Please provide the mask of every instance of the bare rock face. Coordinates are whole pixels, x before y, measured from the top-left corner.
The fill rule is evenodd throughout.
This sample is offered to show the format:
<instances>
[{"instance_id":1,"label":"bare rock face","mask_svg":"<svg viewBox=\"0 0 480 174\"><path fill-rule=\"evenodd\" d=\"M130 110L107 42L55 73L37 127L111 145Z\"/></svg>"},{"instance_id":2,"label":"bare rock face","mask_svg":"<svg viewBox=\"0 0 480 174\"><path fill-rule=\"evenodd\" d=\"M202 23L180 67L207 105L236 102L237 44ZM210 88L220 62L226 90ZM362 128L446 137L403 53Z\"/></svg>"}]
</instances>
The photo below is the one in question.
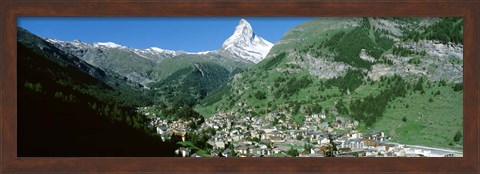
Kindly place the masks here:
<instances>
[{"instance_id":1,"label":"bare rock face","mask_svg":"<svg viewBox=\"0 0 480 174\"><path fill-rule=\"evenodd\" d=\"M451 57L463 60L463 45L451 43L451 42L444 44L437 41L429 40L422 40L418 42L409 42L404 44L403 47L409 49L410 49L416 52L420 52L424 51L429 55L431 56L444 58L447 57Z\"/></svg>"},{"instance_id":2,"label":"bare rock face","mask_svg":"<svg viewBox=\"0 0 480 174\"><path fill-rule=\"evenodd\" d=\"M312 75L317 77L321 79L330 79L344 75L348 69L352 68L351 66L341 62L337 62L328 60L324 58L316 58L312 56L309 54L307 54L304 59L304 61L300 62L299 65L303 68L309 69L308 70L311 75Z\"/></svg>"},{"instance_id":3,"label":"bare rock face","mask_svg":"<svg viewBox=\"0 0 480 174\"><path fill-rule=\"evenodd\" d=\"M412 55L405 57L397 56L390 54L385 55L386 58L393 61L394 65L376 64L372 66L372 70L368 72L368 77L374 80L379 80L381 76L392 76L396 74L405 77L409 76L414 77L424 76L433 81L445 80L446 81L456 83L462 82L463 76L463 68L462 64L463 56L463 45L451 43L444 44L437 41L427 40L420 40L422 41L415 42L399 43L398 46L399 46L412 51L420 55ZM419 63L415 64L409 63L410 60L415 58L419 59ZM419 54L423 52L425 55Z\"/></svg>"},{"instance_id":4,"label":"bare rock face","mask_svg":"<svg viewBox=\"0 0 480 174\"><path fill-rule=\"evenodd\" d=\"M368 54L366 50L364 49L362 49L359 55L360 58L367 61L371 62L375 62L375 58L374 58L369 55Z\"/></svg>"}]
</instances>

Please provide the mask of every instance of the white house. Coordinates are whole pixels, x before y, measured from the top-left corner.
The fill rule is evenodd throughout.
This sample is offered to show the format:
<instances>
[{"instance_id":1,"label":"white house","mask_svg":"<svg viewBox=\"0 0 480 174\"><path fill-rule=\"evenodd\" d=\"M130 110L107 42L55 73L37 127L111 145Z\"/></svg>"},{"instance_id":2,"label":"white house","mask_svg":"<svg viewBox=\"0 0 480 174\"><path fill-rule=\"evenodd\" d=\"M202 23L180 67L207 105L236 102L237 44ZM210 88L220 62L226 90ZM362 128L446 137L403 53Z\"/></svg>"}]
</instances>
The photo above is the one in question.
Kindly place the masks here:
<instances>
[{"instance_id":1,"label":"white house","mask_svg":"<svg viewBox=\"0 0 480 174\"><path fill-rule=\"evenodd\" d=\"M326 137L324 137L317 140L317 142L318 144L323 145L327 145L325 144L329 143L329 139Z\"/></svg>"}]
</instances>

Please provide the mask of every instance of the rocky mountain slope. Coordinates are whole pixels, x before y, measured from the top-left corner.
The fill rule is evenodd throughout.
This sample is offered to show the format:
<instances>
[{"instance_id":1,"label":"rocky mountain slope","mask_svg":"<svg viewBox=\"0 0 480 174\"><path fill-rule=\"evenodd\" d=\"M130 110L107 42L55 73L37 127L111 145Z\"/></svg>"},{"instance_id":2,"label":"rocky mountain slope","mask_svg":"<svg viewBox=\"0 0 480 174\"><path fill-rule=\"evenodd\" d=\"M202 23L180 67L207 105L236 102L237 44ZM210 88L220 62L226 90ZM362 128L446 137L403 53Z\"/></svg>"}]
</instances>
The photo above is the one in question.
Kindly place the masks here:
<instances>
[{"instance_id":1,"label":"rocky mountain slope","mask_svg":"<svg viewBox=\"0 0 480 174\"><path fill-rule=\"evenodd\" d=\"M18 42L28 47L34 51L43 55L47 58L56 63L62 66L69 67L75 67L81 71L111 86L118 87L128 86L128 88L137 88L142 85L137 83L127 80L127 78L116 73L110 70L105 70L92 65L85 61L79 58L74 55L59 49L54 45L22 28L19 27L17 31L17 36Z\"/></svg>"},{"instance_id":2,"label":"rocky mountain slope","mask_svg":"<svg viewBox=\"0 0 480 174\"><path fill-rule=\"evenodd\" d=\"M152 81L147 73L158 63L167 58L171 58L179 54L184 54L183 52L179 52L164 50L157 48L148 48L143 50L130 48L110 42L100 43L102 42L92 43L86 43L76 40L69 42L50 39L46 40L55 45L56 47L76 56L84 60L90 64L100 68L114 71L125 76L130 80L146 85Z\"/></svg>"}]
</instances>

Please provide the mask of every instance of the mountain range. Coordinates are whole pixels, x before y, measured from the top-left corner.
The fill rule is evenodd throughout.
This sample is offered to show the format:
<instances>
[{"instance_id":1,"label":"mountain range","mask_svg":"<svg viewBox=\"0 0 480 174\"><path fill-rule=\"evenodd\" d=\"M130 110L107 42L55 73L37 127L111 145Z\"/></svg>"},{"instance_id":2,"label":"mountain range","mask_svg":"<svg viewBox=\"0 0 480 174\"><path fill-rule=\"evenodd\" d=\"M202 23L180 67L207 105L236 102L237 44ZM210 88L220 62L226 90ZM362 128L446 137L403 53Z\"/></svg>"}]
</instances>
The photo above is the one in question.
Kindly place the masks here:
<instances>
[{"instance_id":1,"label":"mountain range","mask_svg":"<svg viewBox=\"0 0 480 174\"><path fill-rule=\"evenodd\" d=\"M256 35L248 22L242 19L231 36L216 50L193 53L169 50L153 47L145 49L135 49L109 42L85 43L77 40L68 42L37 37L25 30L18 28L18 41L28 49L41 54L47 59L65 67L72 67L93 78L103 87L93 87L84 81L69 87L88 95L100 93L108 88L113 93L107 93L97 103L102 103L113 97L126 110L142 107L157 116L172 121L179 118L208 118L214 115L233 113L239 117L263 117L272 113L291 116L292 120L281 120L297 125L304 125L305 115L324 114L329 124L335 123L336 117L348 117L360 122L359 130L382 130L394 142L463 149L463 143L452 139L456 132L462 132L463 100L463 19L454 17L438 18L350 18L320 17L301 24L289 30L280 40L273 44ZM134 117L114 115L116 119L137 125L150 122ZM35 91L37 82L25 76L20 85ZM52 80L60 85L67 86L71 81L60 79ZM118 105L114 103L104 104L109 109ZM44 94L54 95L54 91ZM277 120L286 119L280 116Z\"/></svg>"},{"instance_id":2,"label":"mountain range","mask_svg":"<svg viewBox=\"0 0 480 174\"><path fill-rule=\"evenodd\" d=\"M161 80L172 74L177 70L191 64L190 62L215 62L226 68L231 72L237 68L244 69L263 60L269 51L273 44L255 34L250 24L246 20L241 19L233 34L228 38L218 50L206 51L193 53L182 51L166 50L159 48L153 47L142 49L131 48L110 42L85 43L78 40L70 41L63 41L45 38L45 40L56 46L57 48L76 56L94 66L104 69L111 70L126 77L130 80L141 84L145 86L149 83ZM164 67L166 63L168 68Z\"/></svg>"}]
</instances>

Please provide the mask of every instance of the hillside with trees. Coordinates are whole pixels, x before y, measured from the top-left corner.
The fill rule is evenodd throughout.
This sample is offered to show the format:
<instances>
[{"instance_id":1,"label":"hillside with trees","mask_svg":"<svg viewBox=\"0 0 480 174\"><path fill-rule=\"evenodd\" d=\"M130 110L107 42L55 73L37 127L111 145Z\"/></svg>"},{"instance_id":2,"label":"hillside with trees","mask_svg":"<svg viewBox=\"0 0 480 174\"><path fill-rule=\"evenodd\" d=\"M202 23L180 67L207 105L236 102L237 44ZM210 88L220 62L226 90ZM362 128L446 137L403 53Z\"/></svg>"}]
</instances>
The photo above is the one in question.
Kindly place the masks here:
<instances>
[{"instance_id":1,"label":"hillside with trees","mask_svg":"<svg viewBox=\"0 0 480 174\"><path fill-rule=\"evenodd\" d=\"M392 141L403 143L419 144L456 149L461 149L462 145L458 138L457 132L449 129L462 131L462 81L463 63L462 50L463 23L461 18L318 18L293 28L274 46L265 60L235 77L228 86L206 97L211 102L198 105L195 109L207 118L218 113L235 112L245 116L263 117L271 113L282 113L292 118L291 122L302 126L305 120L305 115L316 114L325 114L331 124L337 116L347 117L361 122L358 130L383 130Z\"/></svg>"}]
</instances>

